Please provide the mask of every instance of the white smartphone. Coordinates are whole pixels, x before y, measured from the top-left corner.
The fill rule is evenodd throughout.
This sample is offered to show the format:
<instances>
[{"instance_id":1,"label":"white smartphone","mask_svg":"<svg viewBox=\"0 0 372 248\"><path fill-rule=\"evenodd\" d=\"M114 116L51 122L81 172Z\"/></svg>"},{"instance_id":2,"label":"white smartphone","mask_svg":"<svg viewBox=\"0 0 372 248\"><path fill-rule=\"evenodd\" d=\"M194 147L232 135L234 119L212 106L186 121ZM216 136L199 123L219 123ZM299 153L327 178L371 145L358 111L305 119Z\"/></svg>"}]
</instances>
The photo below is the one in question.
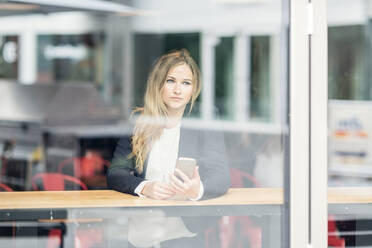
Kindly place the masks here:
<instances>
[{"instance_id":1,"label":"white smartphone","mask_svg":"<svg viewBox=\"0 0 372 248\"><path fill-rule=\"evenodd\" d=\"M176 168L180 170L190 178L192 178L194 173L195 168L197 164L195 159L191 158L179 157L176 163ZM179 195L176 195L172 197L168 200L187 200L187 197ZM176 177L177 177L181 180L183 179L181 178L175 172Z\"/></svg>"},{"instance_id":2,"label":"white smartphone","mask_svg":"<svg viewBox=\"0 0 372 248\"><path fill-rule=\"evenodd\" d=\"M195 168L197 164L195 159L191 158L179 157L176 164L176 168L180 170L184 173L190 178L192 178L194 173ZM177 173L176 174L177 176Z\"/></svg>"}]
</instances>

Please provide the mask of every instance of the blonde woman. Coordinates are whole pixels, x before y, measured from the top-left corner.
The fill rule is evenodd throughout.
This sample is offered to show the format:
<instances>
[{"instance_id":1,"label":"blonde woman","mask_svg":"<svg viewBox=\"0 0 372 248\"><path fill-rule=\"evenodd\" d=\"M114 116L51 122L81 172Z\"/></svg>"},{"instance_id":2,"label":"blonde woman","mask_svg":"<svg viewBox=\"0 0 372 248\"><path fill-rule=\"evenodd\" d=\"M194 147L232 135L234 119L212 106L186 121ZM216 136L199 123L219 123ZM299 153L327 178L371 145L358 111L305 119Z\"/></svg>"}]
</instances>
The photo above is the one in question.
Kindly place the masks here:
<instances>
[{"instance_id":1,"label":"blonde woman","mask_svg":"<svg viewBox=\"0 0 372 248\"><path fill-rule=\"evenodd\" d=\"M226 192L230 184L230 179L225 156L225 149L223 136L220 132L209 130L189 129L182 127L182 118L191 112L201 89L200 73L198 67L185 49L170 52L159 58L153 67L148 78L143 108L136 109L139 115L136 121L131 139L123 139L119 141L112 164L107 174L107 180L109 188L129 194L161 200L171 199L176 195L193 201L206 199L219 196ZM203 247L203 235L198 234L208 227L216 219L204 217L164 218L156 219L164 227L161 231L162 237L151 237L147 239L140 230L135 230L132 225L129 239L134 247L150 247L160 243L161 247ZM198 163L193 172L193 176L189 177L180 170L175 169L176 162L179 157L194 158ZM143 229L138 224L137 229ZM152 232L155 236L156 229ZM156 225L152 222L154 229Z\"/></svg>"}]
</instances>

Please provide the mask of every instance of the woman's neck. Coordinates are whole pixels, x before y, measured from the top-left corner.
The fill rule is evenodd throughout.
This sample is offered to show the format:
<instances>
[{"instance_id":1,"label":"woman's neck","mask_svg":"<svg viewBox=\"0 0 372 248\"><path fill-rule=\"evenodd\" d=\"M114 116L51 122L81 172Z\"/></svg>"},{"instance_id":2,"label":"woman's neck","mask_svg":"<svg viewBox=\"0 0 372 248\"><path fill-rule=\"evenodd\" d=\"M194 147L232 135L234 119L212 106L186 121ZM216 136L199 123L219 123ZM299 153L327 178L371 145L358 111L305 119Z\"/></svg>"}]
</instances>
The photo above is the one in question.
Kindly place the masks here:
<instances>
[{"instance_id":1,"label":"woman's neck","mask_svg":"<svg viewBox=\"0 0 372 248\"><path fill-rule=\"evenodd\" d=\"M183 110L181 111L170 113L168 113L167 121L166 126L166 128L170 128L174 127L179 124L182 119L183 115Z\"/></svg>"}]
</instances>

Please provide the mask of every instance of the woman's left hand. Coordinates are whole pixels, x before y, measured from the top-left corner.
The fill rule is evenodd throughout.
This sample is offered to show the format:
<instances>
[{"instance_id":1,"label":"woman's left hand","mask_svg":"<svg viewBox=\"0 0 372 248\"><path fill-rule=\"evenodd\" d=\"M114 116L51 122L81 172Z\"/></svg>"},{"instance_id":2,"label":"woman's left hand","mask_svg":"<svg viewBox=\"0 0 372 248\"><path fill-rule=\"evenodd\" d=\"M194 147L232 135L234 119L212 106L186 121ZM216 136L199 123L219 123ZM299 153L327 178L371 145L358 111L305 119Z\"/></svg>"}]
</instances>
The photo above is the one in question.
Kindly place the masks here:
<instances>
[{"instance_id":1,"label":"woman's left hand","mask_svg":"<svg viewBox=\"0 0 372 248\"><path fill-rule=\"evenodd\" d=\"M190 178L184 173L180 170L176 168L174 174L170 174L170 183L172 188L176 193L177 195L181 195L186 197L189 199L195 199L198 197L200 188L201 181L199 173L199 166L195 167L194 173L192 178Z\"/></svg>"}]
</instances>

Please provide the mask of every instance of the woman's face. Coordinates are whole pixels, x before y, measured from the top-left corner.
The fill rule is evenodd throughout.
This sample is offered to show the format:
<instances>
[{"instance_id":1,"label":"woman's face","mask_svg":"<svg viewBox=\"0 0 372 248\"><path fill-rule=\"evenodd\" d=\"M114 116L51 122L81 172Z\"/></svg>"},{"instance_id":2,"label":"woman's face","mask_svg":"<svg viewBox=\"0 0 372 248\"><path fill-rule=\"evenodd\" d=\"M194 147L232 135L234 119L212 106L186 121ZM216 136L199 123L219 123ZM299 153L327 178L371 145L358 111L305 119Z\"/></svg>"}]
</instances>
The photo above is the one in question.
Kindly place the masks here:
<instances>
[{"instance_id":1,"label":"woman's face","mask_svg":"<svg viewBox=\"0 0 372 248\"><path fill-rule=\"evenodd\" d=\"M165 104L170 115L175 114L180 114L184 112L185 107L190 100L193 92L193 76L192 72L190 68L187 64L181 64L175 66L169 70L166 79L162 92L162 99Z\"/></svg>"}]
</instances>

